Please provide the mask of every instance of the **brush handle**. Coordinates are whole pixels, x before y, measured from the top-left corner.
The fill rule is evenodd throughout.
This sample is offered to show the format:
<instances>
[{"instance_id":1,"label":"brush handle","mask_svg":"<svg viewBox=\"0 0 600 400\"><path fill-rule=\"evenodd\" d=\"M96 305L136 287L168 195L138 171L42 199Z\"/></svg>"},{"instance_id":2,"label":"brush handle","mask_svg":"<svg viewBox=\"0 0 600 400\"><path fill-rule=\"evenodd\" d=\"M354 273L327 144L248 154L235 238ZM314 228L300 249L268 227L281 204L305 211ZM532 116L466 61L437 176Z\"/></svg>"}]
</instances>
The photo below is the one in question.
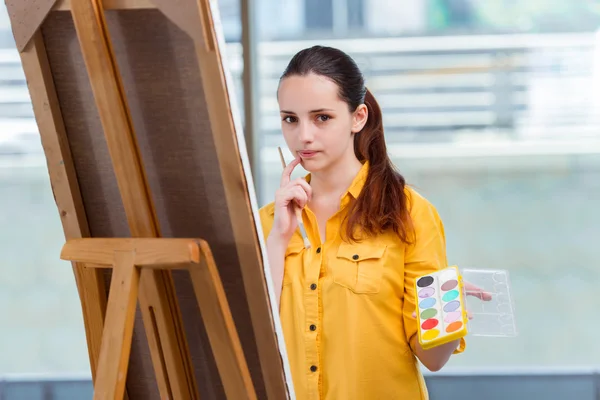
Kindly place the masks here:
<instances>
[{"instance_id":1,"label":"brush handle","mask_svg":"<svg viewBox=\"0 0 600 400\"><path fill-rule=\"evenodd\" d=\"M295 211L298 227L302 236L306 246L310 248L310 243L308 239L307 234L304 227L302 216L302 211L300 208L296 208Z\"/></svg>"},{"instance_id":2,"label":"brush handle","mask_svg":"<svg viewBox=\"0 0 600 400\"><path fill-rule=\"evenodd\" d=\"M295 213L297 221L299 224L302 223L302 209L298 207L295 207Z\"/></svg>"}]
</instances>

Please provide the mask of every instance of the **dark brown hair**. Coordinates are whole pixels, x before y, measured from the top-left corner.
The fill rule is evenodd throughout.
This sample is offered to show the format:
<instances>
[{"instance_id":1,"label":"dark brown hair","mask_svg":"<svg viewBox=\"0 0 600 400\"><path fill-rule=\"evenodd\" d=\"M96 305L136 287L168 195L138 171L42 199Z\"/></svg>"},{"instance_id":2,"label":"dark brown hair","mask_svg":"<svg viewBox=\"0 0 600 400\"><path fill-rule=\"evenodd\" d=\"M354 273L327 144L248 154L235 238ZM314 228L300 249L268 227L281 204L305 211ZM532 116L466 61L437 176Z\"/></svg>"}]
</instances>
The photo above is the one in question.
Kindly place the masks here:
<instances>
[{"instance_id":1,"label":"dark brown hair","mask_svg":"<svg viewBox=\"0 0 600 400\"><path fill-rule=\"evenodd\" d=\"M358 106L364 103L368 110L368 119L363 129L355 134L354 143L355 155L361 163L369 161L369 170L364 187L356 201L351 204L346 227L347 236L352 240L356 240L356 227L360 226L365 234L376 235L391 228L405 243L410 243L409 232L412 227L405 187L406 183L404 178L395 168L388 156L385 141L381 109L371 92L365 87L364 78L358 66L350 56L338 49L322 46L315 46L300 51L291 59L280 80L290 76L304 76L311 73L326 77L338 85L340 98L347 103L350 112L354 112Z\"/></svg>"}]
</instances>

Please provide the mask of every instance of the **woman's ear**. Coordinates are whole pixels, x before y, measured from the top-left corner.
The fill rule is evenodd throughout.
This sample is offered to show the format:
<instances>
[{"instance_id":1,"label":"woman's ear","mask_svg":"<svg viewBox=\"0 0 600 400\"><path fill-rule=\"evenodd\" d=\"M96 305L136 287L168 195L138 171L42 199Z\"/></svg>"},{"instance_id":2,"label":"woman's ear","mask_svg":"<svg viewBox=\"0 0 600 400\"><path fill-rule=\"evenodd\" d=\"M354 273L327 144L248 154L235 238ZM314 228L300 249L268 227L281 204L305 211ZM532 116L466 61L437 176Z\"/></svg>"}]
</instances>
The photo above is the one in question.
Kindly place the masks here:
<instances>
[{"instance_id":1,"label":"woman's ear","mask_svg":"<svg viewBox=\"0 0 600 400\"><path fill-rule=\"evenodd\" d=\"M368 109L365 104L360 104L354 112L352 116L352 133L357 133L361 131L364 127L367 121L368 117Z\"/></svg>"}]
</instances>

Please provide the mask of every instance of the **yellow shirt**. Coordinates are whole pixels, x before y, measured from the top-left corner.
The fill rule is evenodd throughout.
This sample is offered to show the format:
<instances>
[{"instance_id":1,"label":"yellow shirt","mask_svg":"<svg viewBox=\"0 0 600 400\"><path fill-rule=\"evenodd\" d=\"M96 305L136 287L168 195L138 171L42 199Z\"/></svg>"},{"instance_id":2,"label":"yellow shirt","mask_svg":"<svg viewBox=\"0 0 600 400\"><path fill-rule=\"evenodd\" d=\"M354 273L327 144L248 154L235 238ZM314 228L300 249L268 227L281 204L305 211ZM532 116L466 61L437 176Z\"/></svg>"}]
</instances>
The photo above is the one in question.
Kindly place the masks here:
<instances>
[{"instance_id":1,"label":"yellow shirt","mask_svg":"<svg viewBox=\"0 0 600 400\"><path fill-rule=\"evenodd\" d=\"M417 400L428 399L427 390L416 358L409 344L411 337L417 333L416 319L411 316L415 309L413 285L415 277L443 268L447 266L444 229L437 211L427 200L410 188L406 187L416 236L416 244L407 246L392 232L352 244L342 241L340 230L349 202L358 196L364 184L368 170L367 162L359 172L345 195L341 199L340 210L326 224L326 239L320 244L316 217L307 206L303 213L303 221L312 246L305 250L299 229L292 238L286 250L284 275L280 306L280 313L296 396L300 400L365 400L392 399ZM274 220L274 203L261 207L260 216L265 238L269 235ZM464 351L463 340L456 352ZM310 174L305 178L310 182Z\"/></svg>"}]
</instances>

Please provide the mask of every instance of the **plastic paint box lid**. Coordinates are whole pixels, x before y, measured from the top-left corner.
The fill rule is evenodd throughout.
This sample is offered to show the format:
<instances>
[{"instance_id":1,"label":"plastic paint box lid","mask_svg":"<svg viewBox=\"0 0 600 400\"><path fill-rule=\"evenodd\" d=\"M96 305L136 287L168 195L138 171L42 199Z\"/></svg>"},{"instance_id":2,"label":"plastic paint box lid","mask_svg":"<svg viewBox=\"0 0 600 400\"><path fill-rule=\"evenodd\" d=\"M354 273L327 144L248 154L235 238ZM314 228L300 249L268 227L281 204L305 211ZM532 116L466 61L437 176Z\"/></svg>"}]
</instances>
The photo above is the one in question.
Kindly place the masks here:
<instances>
[{"instance_id":1,"label":"plastic paint box lid","mask_svg":"<svg viewBox=\"0 0 600 400\"><path fill-rule=\"evenodd\" d=\"M468 322L468 328L469 336L510 337L517 336L517 332L514 309L514 303L510 288L510 283L508 271L502 270L472 269L461 269L459 269L462 276L465 293L465 301L467 310L472 317ZM481 293L470 288L469 284L473 284L484 292L491 294L491 299L487 301L481 299Z\"/></svg>"}]
</instances>

